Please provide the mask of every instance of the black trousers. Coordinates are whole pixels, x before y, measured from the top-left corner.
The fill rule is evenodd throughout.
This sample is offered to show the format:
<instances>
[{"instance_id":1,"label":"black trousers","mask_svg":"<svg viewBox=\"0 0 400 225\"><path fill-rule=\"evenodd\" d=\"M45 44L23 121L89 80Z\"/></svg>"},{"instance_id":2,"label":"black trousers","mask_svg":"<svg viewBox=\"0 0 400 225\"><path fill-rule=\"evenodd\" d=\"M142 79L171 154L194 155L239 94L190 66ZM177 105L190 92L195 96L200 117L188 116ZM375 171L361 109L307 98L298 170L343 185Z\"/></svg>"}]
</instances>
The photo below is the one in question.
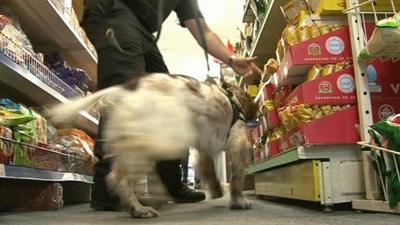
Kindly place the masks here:
<instances>
[{"instance_id":1,"label":"black trousers","mask_svg":"<svg viewBox=\"0 0 400 225\"><path fill-rule=\"evenodd\" d=\"M98 54L98 88L101 89L114 85L123 83L130 79L149 73L157 72L168 73L168 69L157 46L154 45L154 36L146 30L126 6L118 0L86 0L91 4L86 6L84 17L82 24L89 38L95 46ZM156 164L156 168L161 180L171 194L176 191L182 188L182 174L179 160L174 160L170 161L161 161ZM107 120L106 115L102 115L95 144L95 154L100 160L96 167L94 179L96 190L96 185L106 187L104 177L109 173L112 159L104 159L103 138L103 129L105 121ZM106 36L106 32L111 30L114 32L114 36L120 48L116 47ZM107 199L107 196L95 196L98 197ZM149 107L144 104L143 107Z\"/></svg>"}]
</instances>

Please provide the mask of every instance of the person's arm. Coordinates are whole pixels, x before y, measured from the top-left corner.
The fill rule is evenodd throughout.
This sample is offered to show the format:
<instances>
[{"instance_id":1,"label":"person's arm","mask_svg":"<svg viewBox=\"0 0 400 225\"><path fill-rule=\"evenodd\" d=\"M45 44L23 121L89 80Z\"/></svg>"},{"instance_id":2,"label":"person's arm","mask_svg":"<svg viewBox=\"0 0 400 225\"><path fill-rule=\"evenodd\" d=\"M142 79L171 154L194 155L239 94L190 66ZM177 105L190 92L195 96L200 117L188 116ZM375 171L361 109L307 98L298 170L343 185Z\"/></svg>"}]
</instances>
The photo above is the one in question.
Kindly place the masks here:
<instances>
[{"instance_id":1,"label":"person's arm","mask_svg":"<svg viewBox=\"0 0 400 225\"><path fill-rule=\"evenodd\" d=\"M212 31L207 25L204 20L200 18L200 22L202 25L205 38L207 45L209 55L210 54L224 63L230 66L233 70L239 74L244 76L249 75L256 73L262 74L260 69L254 64L256 57L244 57L236 56L231 52L230 52L217 35L217 34ZM199 45L203 47L202 44L201 34L197 28L197 24L195 19L191 19L184 21L184 25L188 28L192 35L196 40L199 44Z\"/></svg>"}]
</instances>

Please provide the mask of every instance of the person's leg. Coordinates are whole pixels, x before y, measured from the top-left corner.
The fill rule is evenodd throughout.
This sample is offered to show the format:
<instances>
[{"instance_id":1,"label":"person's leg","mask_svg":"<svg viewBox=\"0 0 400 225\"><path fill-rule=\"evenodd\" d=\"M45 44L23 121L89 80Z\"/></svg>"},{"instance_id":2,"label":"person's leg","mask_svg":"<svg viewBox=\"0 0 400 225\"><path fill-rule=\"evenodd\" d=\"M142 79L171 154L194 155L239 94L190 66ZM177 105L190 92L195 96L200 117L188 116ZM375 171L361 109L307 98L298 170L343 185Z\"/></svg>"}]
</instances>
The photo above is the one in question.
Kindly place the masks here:
<instances>
[{"instance_id":1,"label":"person's leg","mask_svg":"<svg viewBox=\"0 0 400 225\"><path fill-rule=\"evenodd\" d=\"M99 12L96 8L96 3L91 10L85 11L85 17L82 25L85 29L88 36L96 48L98 55L98 89L102 89L114 85L123 83L133 77L140 76L145 73L145 67L144 56L139 54L134 57L129 57L110 43L106 36L107 29L112 28L119 43L125 52L132 53L139 52L143 52L142 37L139 35L142 33L137 31L137 26L129 26L134 21L123 21L123 17L115 18L105 14L108 12ZM104 138L103 135L103 127L107 120L106 115L102 112L95 144L95 153L99 160L95 168L94 182L91 199L91 207L97 210L118 210L120 201L117 196L110 192L105 180L110 171L112 162L112 158L104 158L105 153L103 147ZM109 10L113 10L112 1L102 1L102 4L110 4L102 7Z\"/></svg>"},{"instance_id":2,"label":"person's leg","mask_svg":"<svg viewBox=\"0 0 400 225\"><path fill-rule=\"evenodd\" d=\"M157 162L156 167L158 175L168 191L177 203L189 203L201 201L205 199L205 194L202 192L196 192L191 189L187 188L186 183L184 184L182 181L182 171L181 164L180 160L169 160L167 161L163 161ZM145 57L146 71L149 72L154 72L169 73L168 69L159 50L157 46L156 46L146 53Z\"/></svg>"}]
</instances>

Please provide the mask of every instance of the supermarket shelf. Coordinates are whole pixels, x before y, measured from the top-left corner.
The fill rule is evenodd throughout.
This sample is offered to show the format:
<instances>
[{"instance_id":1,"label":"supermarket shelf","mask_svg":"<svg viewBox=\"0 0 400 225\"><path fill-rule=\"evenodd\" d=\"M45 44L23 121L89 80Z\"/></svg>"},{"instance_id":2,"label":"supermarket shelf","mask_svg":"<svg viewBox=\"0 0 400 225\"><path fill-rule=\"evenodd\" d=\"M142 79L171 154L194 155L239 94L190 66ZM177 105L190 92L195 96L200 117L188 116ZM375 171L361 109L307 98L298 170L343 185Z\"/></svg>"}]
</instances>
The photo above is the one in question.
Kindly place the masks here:
<instances>
[{"instance_id":1,"label":"supermarket shelf","mask_svg":"<svg viewBox=\"0 0 400 225\"><path fill-rule=\"evenodd\" d=\"M246 4L244 8L244 13L243 20L241 20L245 23L250 23L254 21L255 19L255 14L251 6L251 2L254 0L247 0Z\"/></svg>"},{"instance_id":2,"label":"supermarket shelf","mask_svg":"<svg viewBox=\"0 0 400 225\"><path fill-rule=\"evenodd\" d=\"M44 83L22 67L18 65L2 54L0 54L0 87L6 86L8 88L12 88L13 92L12 94L24 99L27 99L38 105L50 106L55 104L62 103L66 103L70 101L59 93L49 87ZM80 115L74 125L90 134L95 134L97 131L98 120L86 112L80 112Z\"/></svg>"},{"instance_id":3,"label":"supermarket shelf","mask_svg":"<svg viewBox=\"0 0 400 225\"><path fill-rule=\"evenodd\" d=\"M297 148L295 148L288 151L281 153L261 162L251 165L247 168L247 174L251 174L266 170L276 167L289 164L290 163L295 162L299 160Z\"/></svg>"},{"instance_id":4,"label":"supermarket shelf","mask_svg":"<svg viewBox=\"0 0 400 225\"><path fill-rule=\"evenodd\" d=\"M55 7L53 3L49 0L4 0L3 2L7 5L18 15L21 25L29 38L34 44L36 49L43 52L60 51L65 59L68 60L69 64L74 67L80 68L86 71L93 80L93 86L95 86L97 81L97 58L88 48L83 40L78 35L72 27Z\"/></svg>"},{"instance_id":5,"label":"supermarket shelf","mask_svg":"<svg viewBox=\"0 0 400 225\"><path fill-rule=\"evenodd\" d=\"M259 32L257 36L251 51L251 56L258 56L258 60L257 62L259 66L263 64L268 59L266 58L275 57L276 46L281 35L284 29L286 23L282 14L280 8L281 1L271 0L267 6L266 16L265 17Z\"/></svg>"},{"instance_id":6,"label":"supermarket shelf","mask_svg":"<svg viewBox=\"0 0 400 225\"><path fill-rule=\"evenodd\" d=\"M325 145L303 146L297 147L286 151L265 160L251 165L247 169L247 173L251 174L275 168L280 166L284 166L289 164L300 160L311 159L336 159L340 158L347 159L361 160L361 155L360 148L355 144L353 145Z\"/></svg>"},{"instance_id":7,"label":"supermarket shelf","mask_svg":"<svg viewBox=\"0 0 400 225\"><path fill-rule=\"evenodd\" d=\"M280 9L281 1L271 0L265 4L267 4L267 8L264 19L249 54L250 57L256 56L258 57L256 63L261 69L268 58L276 58L276 46L279 40L284 29L286 23ZM260 75L254 75L252 76L248 76L244 78L240 81L240 84L252 84L256 82L260 79Z\"/></svg>"},{"instance_id":8,"label":"supermarket shelf","mask_svg":"<svg viewBox=\"0 0 400 225\"><path fill-rule=\"evenodd\" d=\"M313 146L302 146L283 153L263 162L257 164L258 168L253 167L249 167L248 170L253 170L254 174L256 195L262 195L318 202L328 207L340 203L350 202L355 199L361 199L365 195L362 174L362 162L361 151L357 145L317 145Z\"/></svg>"},{"instance_id":9,"label":"supermarket shelf","mask_svg":"<svg viewBox=\"0 0 400 225\"><path fill-rule=\"evenodd\" d=\"M369 211L380 212L384 212L395 213L400 214L400 205L397 205L397 207L392 209L389 207L389 203L385 201L360 199L358 200L354 200L352 201L352 205L353 209Z\"/></svg>"},{"instance_id":10,"label":"supermarket shelf","mask_svg":"<svg viewBox=\"0 0 400 225\"><path fill-rule=\"evenodd\" d=\"M0 178L14 179L31 180L45 181L62 182L71 181L89 183L89 184L93 183L93 177L85 175L77 174L78 173L59 172L47 170L36 169L24 167L14 166L10 165L0 164Z\"/></svg>"}]
</instances>

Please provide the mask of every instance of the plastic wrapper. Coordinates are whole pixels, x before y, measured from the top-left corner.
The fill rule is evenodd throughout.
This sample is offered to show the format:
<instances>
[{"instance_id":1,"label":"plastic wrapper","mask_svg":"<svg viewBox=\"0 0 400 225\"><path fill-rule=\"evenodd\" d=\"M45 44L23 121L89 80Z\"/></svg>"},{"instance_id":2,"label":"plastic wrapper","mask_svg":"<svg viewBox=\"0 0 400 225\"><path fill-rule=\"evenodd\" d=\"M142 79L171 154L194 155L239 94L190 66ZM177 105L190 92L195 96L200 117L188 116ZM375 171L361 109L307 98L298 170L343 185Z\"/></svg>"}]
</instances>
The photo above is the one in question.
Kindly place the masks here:
<instances>
[{"instance_id":1,"label":"plastic wrapper","mask_svg":"<svg viewBox=\"0 0 400 225\"><path fill-rule=\"evenodd\" d=\"M267 140L265 141L269 142L282 138L287 131L285 128L286 127L281 126L279 127L277 127L273 129L271 133L269 133L268 137L267 135Z\"/></svg>"},{"instance_id":2,"label":"plastic wrapper","mask_svg":"<svg viewBox=\"0 0 400 225\"><path fill-rule=\"evenodd\" d=\"M93 151L94 145L94 141L87 134L80 130L67 128L57 130L57 137L49 144L50 148L65 154L72 156L66 159L63 157L62 168L68 168L73 171L78 173L82 173L89 174L93 173L94 166L97 161Z\"/></svg>"},{"instance_id":3,"label":"plastic wrapper","mask_svg":"<svg viewBox=\"0 0 400 225\"><path fill-rule=\"evenodd\" d=\"M327 64L325 65L324 65L320 75L323 76L327 76L335 72L335 64Z\"/></svg>"},{"instance_id":4,"label":"plastic wrapper","mask_svg":"<svg viewBox=\"0 0 400 225\"><path fill-rule=\"evenodd\" d=\"M350 107L349 105L341 106L324 105L322 106L306 104L299 104L297 105L289 105L280 109L279 110L279 116L281 120L284 127L288 130L295 128L304 123L306 123L334 113L341 111Z\"/></svg>"},{"instance_id":5,"label":"plastic wrapper","mask_svg":"<svg viewBox=\"0 0 400 225\"><path fill-rule=\"evenodd\" d=\"M281 7L285 18L288 23L292 25L297 25L299 22L300 15L301 11L306 10L308 10L308 6L305 0L291 0Z\"/></svg>"},{"instance_id":6,"label":"plastic wrapper","mask_svg":"<svg viewBox=\"0 0 400 225\"><path fill-rule=\"evenodd\" d=\"M381 190L385 189L381 193L385 193L384 199L388 200L390 208L395 208L400 201L400 178L397 171L400 164L400 160L398 156L394 158L391 153L388 153L383 151L373 150L371 153L371 158L373 162L373 165L380 177L381 185ZM400 114L396 114L398 115L393 115L371 126L372 130L369 130L372 140L372 145L389 149L396 151L400 151Z\"/></svg>"},{"instance_id":7,"label":"plastic wrapper","mask_svg":"<svg viewBox=\"0 0 400 225\"><path fill-rule=\"evenodd\" d=\"M0 139L0 163L5 164L11 164L13 160L13 152L14 152L12 144L8 141L6 140ZM10 128L2 126L0 126L0 136L8 139L12 139L12 131Z\"/></svg>"},{"instance_id":8,"label":"plastic wrapper","mask_svg":"<svg viewBox=\"0 0 400 225\"><path fill-rule=\"evenodd\" d=\"M323 67L321 65L317 64L315 65L313 65L310 69L307 74L307 81L309 81L317 79L320 75L322 71Z\"/></svg>"},{"instance_id":9,"label":"plastic wrapper","mask_svg":"<svg viewBox=\"0 0 400 225\"><path fill-rule=\"evenodd\" d=\"M320 30L318 25L314 23L315 24L313 24L309 27L309 31L311 38L315 38L320 36L321 34Z\"/></svg>"},{"instance_id":10,"label":"plastic wrapper","mask_svg":"<svg viewBox=\"0 0 400 225\"><path fill-rule=\"evenodd\" d=\"M399 13L391 17L383 19L378 21L376 25L377 27L388 28L398 28L400 25L400 11Z\"/></svg>"},{"instance_id":11,"label":"plastic wrapper","mask_svg":"<svg viewBox=\"0 0 400 225\"><path fill-rule=\"evenodd\" d=\"M60 209L63 205L63 190L61 184L59 183L38 182L32 181L26 181L4 180L4 179L0 181L0 212L13 211L35 211L56 210Z\"/></svg>"},{"instance_id":12,"label":"plastic wrapper","mask_svg":"<svg viewBox=\"0 0 400 225\"><path fill-rule=\"evenodd\" d=\"M278 70L279 64L276 60L277 59L270 58L272 59L269 59L265 65L265 70L266 74L270 75L270 76L272 75Z\"/></svg>"},{"instance_id":13,"label":"plastic wrapper","mask_svg":"<svg viewBox=\"0 0 400 225\"><path fill-rule=\"evenodd\" d=\"M398 150L400 150L400 114L398 114L389 117L385 120L379 122L371 126L371 128L378 132L386 138L389 142L387 147L391 149Z\"/></svg>"},{"instance_id":14,"label":"plastic wrapper","mask_svg":"<svg viewBox=\"0 0 400 225\"><path fill-rule=\"evenodd\" d=\"M334 25L329 25L330 31L332 32L338 30L342 28L342 26L337 24L332 24Z\"/></svg>"},{"instance_id":15,"label":"plastic wrapper","mask_svg":"<svg viewBox=\"0 0 400 225\"><path fill-rule=\"evenodd\" d=\"M328 24L321 24L323 25L319 26L319 31L321 35L327 34L327 33L331 32L331 30Z\"/></svg>"},{"instance_id":16,"label":"plastic wrapper","mask_svg":"<svg viewBox=\"0 0 400 225\"><path fill-rule=\"evenodd\" d=\"M302 42L306 41L310 39L311 39L310 31L310 27L309 26L305 26L303 27L299 27L297 30L297 34L299 38L299 41Z\"/></svg>"},{"instance_id":17,"label":"plastic wrapper","mask_svg":"<svg viewBox=\"0 0 400 225\"><path fill-rule=\"evenodd\" d=\"M6 16L6 17L10 18L12 22L9 26L5 26L2 31L3 34L7 33L8 35L12 36L15 41L16 42L31 53L34 53L32 45L30 41L27 36L21 28L18 17L13 13L11 9L6 6L2 5L0 5L0 15Z\"/></svg>"},{"instance_id":18,"label":"plastic wrapper","mask_svg":"<svg viewBox=\"0 0 400 225\"><path fill-rule=\"evenodd\" d=\"M286 51L285 48L285 42L284 38L282 38L278 41L277 46L276 55L278 62L278 63L283 61L284 56Z\"/></svg>"},{"instance_id":19,"label":"plastic wrapper","mask_svg":"<svg viewBox=\"0 0 400 225\"><path fill-rule=\"evenodd\" d=\"M299 39L296 28L295 26L287 26L284 31L283 34L284 39L286 43L290 46L292 46L298 43L299 43Z\"/></svg>"},{"instance_id":20,"label":"plastic wrapper","mask_svg":"<svg viewBox=\"0 0 400 225\"><path fill-rule=\"evenodd\" d=\"M22 105L20 104L15 103L12 101L8 99L0 99L0 125L9 127L27 123L35 119L32 115L31 111Z\"/></svg>"},{"instance_id":21,"label":"plastic wrapper","mask_svg":"<svg viewBox=\"0 0 400 225\"><path fill-rule=\"evenodd\" d=\"M267 100L265 101L264 101L262 106L263 112L268 112L272 111L276 109L275 103L271 100Z\"/></svg>"}]
</instances>

